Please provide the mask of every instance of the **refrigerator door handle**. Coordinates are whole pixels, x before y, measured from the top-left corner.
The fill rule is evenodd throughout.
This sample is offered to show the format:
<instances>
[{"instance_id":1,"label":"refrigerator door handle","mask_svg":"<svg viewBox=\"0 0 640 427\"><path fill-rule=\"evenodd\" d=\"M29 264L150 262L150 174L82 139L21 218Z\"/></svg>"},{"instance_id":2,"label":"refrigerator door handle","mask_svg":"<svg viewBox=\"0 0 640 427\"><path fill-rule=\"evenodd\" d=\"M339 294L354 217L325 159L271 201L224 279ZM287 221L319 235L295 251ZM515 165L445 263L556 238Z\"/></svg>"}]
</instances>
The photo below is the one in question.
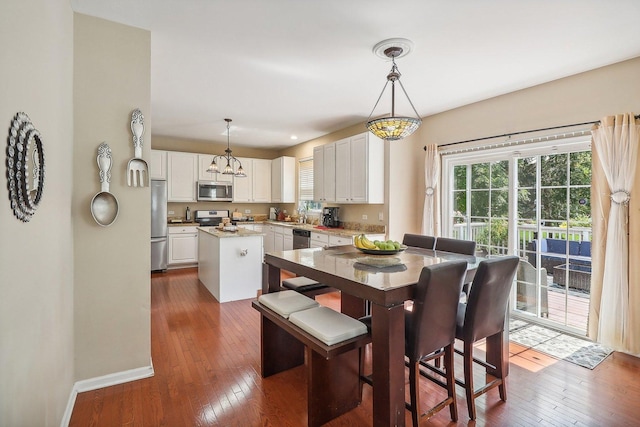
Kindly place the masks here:
<instances>
[{"instance_id":1,"label":"refrigerator door handle","mask_svg":"<svg viewBox=\"0 0 640 427\"><path fill-rule=\"evenodd\" d=\"M151 243L153 243L162 242L167 240L167 237L154 237L156 238L151 238Z\"/></svg>"}]
</instances>

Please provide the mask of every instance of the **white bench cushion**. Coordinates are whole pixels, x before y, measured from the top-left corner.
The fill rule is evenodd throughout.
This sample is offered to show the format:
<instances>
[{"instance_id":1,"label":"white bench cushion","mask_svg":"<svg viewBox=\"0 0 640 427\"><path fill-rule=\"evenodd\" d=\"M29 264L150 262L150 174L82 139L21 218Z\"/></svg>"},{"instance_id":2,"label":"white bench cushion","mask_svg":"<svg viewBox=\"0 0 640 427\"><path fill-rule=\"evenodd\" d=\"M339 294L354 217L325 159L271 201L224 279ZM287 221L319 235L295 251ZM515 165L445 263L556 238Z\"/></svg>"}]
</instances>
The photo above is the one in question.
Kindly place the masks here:
<instances>
[{"instance_id":1,"label":"white bench cushion","mask_svg":"<svg viewBox=\"0 0 640 427\"><path fill-rule=\"evenodd\" d=\"M301 291L306 290L312 290L322 288L327 286L312 279L302 276L287 279L282 282L284 288Z\"/></svg>"},{"instance_id":2,"label":"white bench cushion","mask_svg":"<svg viewBox=\"0 0 640 427\"><path fill-rule=\"evenodd\" d=\"M290 314L302 310L310 309L319 305L315 300L292 290L286 290L288 291L275 292L261 295L257 300L263 305L285 318L289 318Z\"/></svg>"},{"instance_id":3,"label":"white bench cushion","mask_svg":"<svg viewBox=\"0 0 640 427\"><path fill-rule=\"evenodd\" d=\"M323 306L318 307L296 312L291 314L289 321L328 345L332 345L349 339L367 333L367 328L365 324L344 314Z\"/></svg>"}]
</instances>

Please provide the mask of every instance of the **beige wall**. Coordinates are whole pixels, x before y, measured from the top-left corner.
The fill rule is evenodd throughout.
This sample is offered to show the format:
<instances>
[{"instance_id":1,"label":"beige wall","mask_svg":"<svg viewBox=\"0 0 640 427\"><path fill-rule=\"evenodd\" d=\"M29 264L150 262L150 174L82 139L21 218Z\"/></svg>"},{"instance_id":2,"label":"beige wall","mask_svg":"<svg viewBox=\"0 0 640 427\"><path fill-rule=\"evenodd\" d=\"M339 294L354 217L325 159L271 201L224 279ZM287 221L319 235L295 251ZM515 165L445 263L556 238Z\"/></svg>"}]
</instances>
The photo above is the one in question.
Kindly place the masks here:
<instances>
[{"instance_id":1,"label":"beige wall","mask_svg":"<svg viewBox=\"0 0 640 427\"><path fill-rule=\"evenodd\" d=\"M408 141L413 147L411 152L420 154L406 157L407 167L411 172L407 177L408 181L414 183L415 188L414 197L407 199L403 205L404 211L421 212L424 201L424 178L423 174L424 152L421 147L429 143L441 144L520 131L598 120L604 116L626 112L640 112L640 57L630 60L483 101L424 118L422 127ZM421 217L417 216L408 228L418 231L421 226Z\"/></svg>"},{"instance_id":2,"label":"beige wall","mask_svg":"<svg viewBox=\"0 0 640 427\"><path fill-rule=\"evenodd\" d=\"M130 123L132 110L139 107L145 116L146 136L151 126L150 91L150 32L79 14L74 14L74 142L73 164L74 178L72 211L74 230L75 339L76 381L148 366L150 361L150 187L127 187L126 182L126 164L134 155ZM112 149L113 163L110 191L118 198L120 215L110 227L101 227L93 219L90 212L91 199L100 189L96 158L98 145L105 140ZM148 137L143 145L143 158L149 159L151 146Z\"/></svg>"},{"instance_id":3,"label":"beige wall","mask_svg":"<svg viewBox=\"0 0 640 427\"><path fill-rule=\"evenodd\" d=\"M73 60L73 16L69 1L65 0L0 1L0 112L3 147L0 179L0 426L46 426L59 425L73 386L73 247L71 223L73 124L72 96ZM27 113L43 137L46 176L41 204L30 222L24 223L14 217L8 200L5 158L7 131L14 115L21 111Z\"/></svg>"}]
</instances>

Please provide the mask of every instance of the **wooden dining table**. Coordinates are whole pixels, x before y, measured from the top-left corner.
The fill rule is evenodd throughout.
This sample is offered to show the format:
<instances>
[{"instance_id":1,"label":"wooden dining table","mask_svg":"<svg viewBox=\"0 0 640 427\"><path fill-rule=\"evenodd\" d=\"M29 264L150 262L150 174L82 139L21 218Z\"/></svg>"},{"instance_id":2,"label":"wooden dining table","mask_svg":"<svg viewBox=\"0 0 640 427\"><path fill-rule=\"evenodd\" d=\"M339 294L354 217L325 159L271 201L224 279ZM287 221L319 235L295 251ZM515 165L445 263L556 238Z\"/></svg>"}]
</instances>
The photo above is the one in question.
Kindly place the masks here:
<instances>
[{"instance_id":1,"label":"wooden dining table","mask_svg":"<svg viewBox=\"0 0 640 427\"><path fill-rule=\"evenodd\" d=\"M447 261L465 259L468 263L466 282L471 282L481 258L473 256L410 247L396 254L384 256L366 254L352 246L339 246L330 248L314 248L265 253L265 272L267 277L263 281L263 292L280 292L281 269L318 281L341 291L341 311L355 318L362 317L367 309L366 301L370 301L372 352L373 410L373 426L405 426L404 321L404 302L413 298L415 286L424 267ZM486 345L488 363L497 366L500 351L507 351L508 347L488 339ZM280 359L270 362L263 359L263 363L273 363L279 366L263 367L263 372L275 373L300 364L300 357L293 357L290 364ZM374 266L378 261L387 264L396 264L383 267ZM508 373L508 365L503 366L505 377ZM509 340L506 332L503 340ZM375 260L383 257L386 261ZM508 355L503 360L508 361Z\"/></svg>"}]
</instances>

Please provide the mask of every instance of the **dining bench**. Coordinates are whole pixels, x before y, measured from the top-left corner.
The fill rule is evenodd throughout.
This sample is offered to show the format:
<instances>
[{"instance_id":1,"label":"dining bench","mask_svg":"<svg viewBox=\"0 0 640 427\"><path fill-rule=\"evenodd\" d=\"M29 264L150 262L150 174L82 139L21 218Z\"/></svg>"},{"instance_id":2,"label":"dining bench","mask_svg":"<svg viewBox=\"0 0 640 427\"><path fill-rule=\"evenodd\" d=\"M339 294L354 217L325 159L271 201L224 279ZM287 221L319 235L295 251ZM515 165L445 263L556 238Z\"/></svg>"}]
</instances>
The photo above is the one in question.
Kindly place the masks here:
<instances>
[{"instance_id":1,"label":"dining bench","mask_svg":"<svg viewBox=\"0 0 640 427\"><path fill-rule=\"evenodd\" d=\"M306 358L308 409L308 426L319 426L345 413L359 405L361 401L360 370L361 350L371 339L364 324L344 314L319 305L315 300L292 290L262 294L258 299L252 302L252 307L260 313L261 321L261 373L264 378L305 363Z\"/></svg>"}]
</instances>

